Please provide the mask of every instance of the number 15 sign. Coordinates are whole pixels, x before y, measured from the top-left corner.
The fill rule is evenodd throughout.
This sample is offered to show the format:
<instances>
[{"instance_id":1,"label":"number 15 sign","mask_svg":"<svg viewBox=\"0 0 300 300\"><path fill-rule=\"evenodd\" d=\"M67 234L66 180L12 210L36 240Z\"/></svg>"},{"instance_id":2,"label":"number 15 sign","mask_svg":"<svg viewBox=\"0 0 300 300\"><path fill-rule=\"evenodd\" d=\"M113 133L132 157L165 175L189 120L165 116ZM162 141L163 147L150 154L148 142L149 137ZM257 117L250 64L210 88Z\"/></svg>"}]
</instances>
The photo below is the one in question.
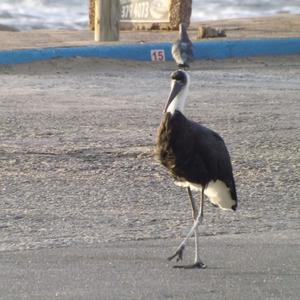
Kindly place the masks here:
<instances>
[{"instance_id":1,"label":"number 15 sign","mask_svg":"<svg viewBox=\"0 0 300 300\"><path fill-rule=\"evenodd\" d=\"M165 51L162 49L154 49L152 50L151 51L151 60L154 61L165 61Z\"/></svg>"}]
</instances>

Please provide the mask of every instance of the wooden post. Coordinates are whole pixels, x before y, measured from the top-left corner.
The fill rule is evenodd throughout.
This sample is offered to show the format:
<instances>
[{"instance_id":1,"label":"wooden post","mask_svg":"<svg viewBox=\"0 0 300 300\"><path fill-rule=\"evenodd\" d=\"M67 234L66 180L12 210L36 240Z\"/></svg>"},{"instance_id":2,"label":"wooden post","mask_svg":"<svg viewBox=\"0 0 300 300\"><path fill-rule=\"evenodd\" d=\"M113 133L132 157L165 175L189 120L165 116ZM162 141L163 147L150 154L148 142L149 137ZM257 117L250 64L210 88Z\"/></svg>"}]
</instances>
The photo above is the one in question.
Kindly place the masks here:
<instances>
[{"instance_id":1,"label":"wooden post","mask_svg":"<svg viewBox=\"0 0 300 300\"><path fill-rule=\"evenodd\" d=\"M120 9L119 0L95 0L95 41L115 41L119 40L119 21Z\"/></svg>"},{"instance_id":2,"label":"wooden post","mask_svg":"<svg viewBox=\"0 0 300 300\"><path fill-rule=\"evenodd\" d=\"M99 42L101 37L100 36L101 27L100 20L100 10L101 0L95 0L94 5L95 10L94 15L95 20L94 23L94 40L97 42Z\"/></svg>"},{"instance_id":3,"label":"wooden post","mask_svg":"<svg viewBox=\"0 0 300 300\"><path fill-rule=\"evenodd\" d=\"M171 0L170 11L170 17L169 23L170 21L170 26L173 30L177 30L179 26L180 23L184 23L187 28L190 24L190 19L192 11L192 0Z\"/></svg>"},{"instance_id":4,"label":"wooden post","mask_svg":"<svg viewBox=\"0 0 300 300\"><path fill-rule=\"evenodd\" d=\"M94 31L95 17L95 0L89 0L89 26L90 30Z\"/></svg>"}]
</instances>

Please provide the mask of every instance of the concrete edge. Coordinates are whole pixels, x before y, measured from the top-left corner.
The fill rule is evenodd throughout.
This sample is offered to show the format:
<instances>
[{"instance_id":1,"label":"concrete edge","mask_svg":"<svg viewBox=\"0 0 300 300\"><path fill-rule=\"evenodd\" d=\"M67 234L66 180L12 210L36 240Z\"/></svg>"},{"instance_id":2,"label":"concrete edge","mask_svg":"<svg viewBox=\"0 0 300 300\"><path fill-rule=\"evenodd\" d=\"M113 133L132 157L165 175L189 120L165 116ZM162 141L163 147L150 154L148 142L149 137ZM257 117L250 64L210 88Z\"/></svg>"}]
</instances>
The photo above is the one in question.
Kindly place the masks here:
<instances>
[{"instance_id":1,"label":"concrete edge","mask_svg":"<svg viewBox=\"0 0 300 300\"><path fill-rule=\"evenodd\" d=\"M172 43L168 42L161 43L129 44L100 45L92 46L91 45L74 47L63 47L41 48L10 50L0 51L0 64L17 64L48 60L55 58L86 57L91 57L106 58L124 60L149 61L157 60L158 61L172 61L171 49ZM203 59L221 59L237 57L265 56L286 55L291 55L300 54L300 38L279 38L261 39L229 40L210 40L193 42L194 52L194 56L196 60Z\"/></svg>"}]
</instances>

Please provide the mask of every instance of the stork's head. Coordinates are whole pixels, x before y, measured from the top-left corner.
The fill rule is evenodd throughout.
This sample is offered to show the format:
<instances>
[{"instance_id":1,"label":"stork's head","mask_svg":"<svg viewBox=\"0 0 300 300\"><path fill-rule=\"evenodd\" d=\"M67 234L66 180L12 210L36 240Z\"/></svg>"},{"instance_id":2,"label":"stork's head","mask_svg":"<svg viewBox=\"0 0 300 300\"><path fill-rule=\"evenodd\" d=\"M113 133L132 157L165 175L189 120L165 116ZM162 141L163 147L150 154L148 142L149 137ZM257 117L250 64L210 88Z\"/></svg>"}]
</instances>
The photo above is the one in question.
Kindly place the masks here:
<instances>
[{"instance_id":1,"label":"stork's head","mask_svg":"<svg viewBox=\"0 0 300 300\"><path fill-rule=\"evenodd\" d=\"M188 73L185 71L181 69L179 69L171 74L171 89L170 94L165 107L164 112L169 112L172 114L177 110L178 110L182 113L184 113L185 102L187 97L190 82L190 78Z\"/></svg>"}]
</instances>

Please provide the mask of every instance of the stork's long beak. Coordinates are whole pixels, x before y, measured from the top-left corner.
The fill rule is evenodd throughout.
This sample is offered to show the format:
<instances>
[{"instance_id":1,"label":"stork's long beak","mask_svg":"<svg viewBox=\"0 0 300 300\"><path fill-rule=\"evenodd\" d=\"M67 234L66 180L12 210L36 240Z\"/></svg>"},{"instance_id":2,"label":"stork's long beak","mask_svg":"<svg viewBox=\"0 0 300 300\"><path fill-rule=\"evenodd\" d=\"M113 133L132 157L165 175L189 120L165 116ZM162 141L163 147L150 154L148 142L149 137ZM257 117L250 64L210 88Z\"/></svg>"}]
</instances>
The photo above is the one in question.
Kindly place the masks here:
<instances>
[{"instance_id":1,"label":"stork's long beak","mask_svg":"<svg viewBox=\"0 0 300 300\"><path fill-rule=\"evenodd\" d=\"M171 88L170 94L167 101L164 111L165 112L166 112L169 106L174 99L180 92L182 89L184 85L181 82L174 80Z\"/></svg>"}]
</instances>

